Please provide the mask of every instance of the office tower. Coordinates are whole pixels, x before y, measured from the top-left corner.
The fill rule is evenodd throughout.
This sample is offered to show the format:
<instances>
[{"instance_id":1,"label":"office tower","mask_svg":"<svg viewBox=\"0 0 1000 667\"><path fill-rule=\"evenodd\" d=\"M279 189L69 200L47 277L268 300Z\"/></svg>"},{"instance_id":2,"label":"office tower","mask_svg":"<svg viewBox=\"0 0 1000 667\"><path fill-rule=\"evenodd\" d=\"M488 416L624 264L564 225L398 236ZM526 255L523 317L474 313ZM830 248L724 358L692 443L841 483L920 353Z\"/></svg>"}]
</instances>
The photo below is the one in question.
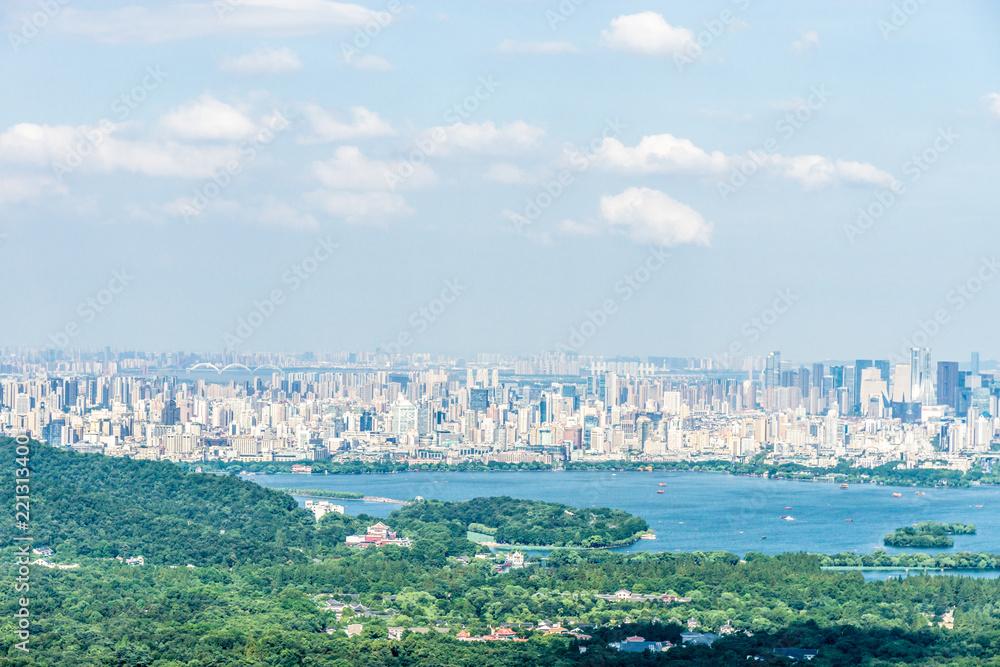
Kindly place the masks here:
<instances>
[{"instance_id":1,"label":"office tower","mask_svg":"<svg viewBox=\"0 0 1000 667\"><path fill-rule=\"evenodd\" d=\"M911 402L912 394L911 369L909 364L896 364L894 372L892 390L892 402L897 403L906 403Z\"/></svg>"},{"instance_id":2,"label":"office tower","mask_svg":"<svg viewBox=\"0 0 1000 667\"><path fill-rule=\"evenodd\" d=\"M767 356L764 380L764 388L767 389L780 386L781 375L781 355L780 351L775 351Z\"/></svg>"},{"instance_id":3,"label":"office tower","mask_svg":"<svg viewBox=\"0 0 1000 667\"><path fill-rule=\"evenodd\" d=\"M842 366L830 366L830 374L833 379L833 389L839 389L844 387L845 373L845 368Z\"/></svg>"},{"instance_id":4,"label":"office tower","mask_svg":"<svg viewBox=\"0 0 1000 667\"><path fill-rule=\"evenodd\" d=\"M937 363L937 397L940 404L949 406L953 408L957 407L956 396L956 391L958 387L958 362L942 362Z\"/></svg>"},{"instance_id":5,"label":"office tower","mask_svg":"<svg viewBox=\"0 0 1000 667\"><path fill-rule=\"evenodd\" d=\"M871 417L881 417L881 408L885 403L887 391L887 382L882 379L882 373L880 369L873 367L863 369L858 400L862 414Z\"/></svg>"},{"instance_id":6,"label":"office tower","mask_svg":"<svg viewBox=\"0 0 1000 667\"><path fill-rule=\"evenodd\" d=\"M848 366L843 369L843 377L842 388L846 390L845 394L849 403L845 406L841 405L841 414L850 414L856 403L856 397L857 395L855 385L856 371L854 366ZM861 375L857 374L858 378Z\"/></svg>"},{"instance_id":7,"label":"office tower","mask_svg":"<svg viewBox=\"0 0 1000 667\"><path fill-rule=\"evenodd\" d=\"M392 410L393 432L398 435L402 435L411 430L415 430L417 426L417 411L415 406L409 400L401 395L396 402L392 404Z\"/></svg>"},{"instance_id":8,"label":"office tower","mask_svg":"<svg viewBox=\"0 0 1000 667\"><path fill-rule=\"evenodd\" d=\"M824 365L821 363L814 363L812 367L812 386L819 388L822 393L823 381L825 374Z\"/></svg>"},{"instance_id":9,"label":"office tower","mask_svg":"<svg viewBox=\"0 0 1000 667\"><path fill-rule=\"evenodd\" d=\"M912 400L926 406L936 404L931 374L931 357L929 348L911 348L911 372Z\"/></svg>"},{"instance_id":10,"label":"office tower","mask_svg":"<svg viewBox=\"0 0 1000 667\"><path fill-rule=\"evenodd\" d=\"M802 396L807 398L810 394L809 390L811 386L810 379L810 370L804 367L799 369L798 373L797 384L801 392Z\"/></svg>"},{"instance_id":11,"label":"office tower","mask_svg":"<svg viewBox=\"0 0 1000 667\"><path fill-rule=\"evenodd\" d=\"M856 360L854 368L854 382L853 387L854 391L853 396L854 404L856 409L860 409L862 401L861 400L861 385L865 369L872 368L874 363L870 360Z\"/></svg>"},{"instance_id":12,"label":"office tower","mask_svg":"<svg viewBox=\"0 0 1000 667\"><path fill-rule=\"evenodd\" d=\"M363 432L373 432L375 429L375 414L374 410L365 410L362 414L359 421L359 430Z\"/></svg>"},{"instance_id":13,"label":"office tower","mask_svg":"<svg viewBox=\"0 0 1000 667\"><path fill-rule=\"evenodd\" d=\"M970 370L973 375L978 375L980 371L980 357L979 352L972 352L971 357L971 366Z\"/></svg>"},{"instance_id":14,"label":"office tower","mask_svg":"<svg viewBox=\"0 0 1000 667\"><path fill-rule=\"evenodd\" d=\"M876 360L873 362L873 366L881 371L882 379L888 384L891 379L891 373L890 362L887 360Z\"/></svg>"},{"instance_id":15,"label":"office tower","mask_svg":"<svg viewBox=\"0 0 1000 667\"><path fill-rule=\"evenodd\" d=\"M469 390L469 410L484 412L489 409L490 401L490 389L481 389L473 388Z\"/></svg>"}]
</instances>

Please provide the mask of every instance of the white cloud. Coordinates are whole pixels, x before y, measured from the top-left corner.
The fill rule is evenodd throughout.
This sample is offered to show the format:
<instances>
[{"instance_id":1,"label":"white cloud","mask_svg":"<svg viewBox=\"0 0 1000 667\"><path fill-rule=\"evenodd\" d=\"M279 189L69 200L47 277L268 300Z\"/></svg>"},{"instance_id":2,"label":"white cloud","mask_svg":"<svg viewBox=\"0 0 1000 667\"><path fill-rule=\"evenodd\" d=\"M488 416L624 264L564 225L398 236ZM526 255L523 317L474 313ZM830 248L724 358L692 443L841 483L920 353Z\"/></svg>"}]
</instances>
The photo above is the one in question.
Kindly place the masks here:
<instances>
[{"instance_id":1,"label":"white cloud","mask_svg":"<svg viewBox=\"0 0 1000 667\"><path fill-rule=\"evenodd\" d=\"M19 176L6 177L0 176L0 204L9 203L15 203L34 198L48 191L57 191L65 195L66 190L52 178L43 176Z\"/></svg>"},{"instance_id":2,"label":"white cloud","mask_svg":"<svg viewBox=\"0 0 1000 667\"><path fill-rule=\"evenodd\" d=\"M988 105L989 110L1000 119L1000 93L992 93L985 96L985 99Z\"/></svg>"},{"instance_id":3,"label":"white cloud","mask_svg":"<svg viewBox=\"0 0 1000 667\"><path fill-rule=\"evenodd\" d=\"M531 181L528 176L522 169L516 165L508 163L494 163L484 175L483 179L487 181L506 184L525 184Z\"/></svg>"},{"instance_id":4,"label":"white cloud","mask_svg":"<svg viewBox=\"0 0 1000 667\"><path fill-rule=\"evenodd\" d=\"M696 175L721 174L737 168L746 162L761 163L768 173L800 183L804 189L810 190L841 183L859 183L889 186L895 181L894 176L867 163L835 159L817 155L785 156L777 153L766 155L763 159L749 155L726 155L719 151L706 152L689 141L669 134L646 136L634 147L628 147L615 138L606 138L595 160L596 165L607 170L641 174L692 174Z\"/></svg>"},{"instance_id":5,"label":"white cloud","mask_svg":"<svg viewBox=\"0 0 1000 667\"><path fill-rule=\"evenodd\" d=\"M591 224L579 223L569 219L564 219L559 225L559 230L564 233L571 235L592 236L599 233L599 229L595 226Z\"/></svg>"},{"instance_id":6,"label":"white cloud","mask_svg":"<svg viewBox=\"0 0 1000 667\"><path fill-rule=\"evenodd\" d=\"M106 43L134 42L157 43L195 38L294 35L312 34L361 27L373 22L379 26L392 16L387 12L378 12L355 4L318 0L213 0L198 2L183 2L150 7L134 5L112 10L84 10L68 7L62 10L53 22L58 30Z\"/></svg>"},{"instance_id":7,"label":"white cloud","mask_svg":"<svg viewBox=\"0 0 1000 667\"><path fill-rule=\"evenodd\" d=\"M896 180L892 175L878 169L872 165L853 161L835 160L823 156L813 155L786 157L776 154L768 157L766 163L774 167L781 176L799 182L805 190L812 190L840 183L859 184L869 184L890 187Z\"/></svg>"},{"instance_id":8,"label":"white cloud","mask_svg":"<svg viewBox=\"0 0 1000 667\"><path fill-rule=\"evenodd\" d=\"M819 37L815 31L802 32L799 40L793 42L792 47L793 52L798 53L806 53L820 47L820 42Z\"/></svg>"},{"instance_id":9,"label":"white cloud","mask_svg":"<svg viewBox=\"0 0 1000 667\"><path fill-rule=\"evenodd\" d=\"M307 196L310 201L325 212L331 215L344 218L346 222L354 224L367 219L401 216L412 213L412 209L407 205L404 198L399 194L383 192L354 192L317 190Z\"/></svg>"},{"instance_id":10,"label":"white cloud","mask_svg":"<svg viewBox=\"0 0 1000 667\"><path fill-rule=\"evenodd\" d=\"M419 188L435 184L437 177L431 168L424 164L419 165L405 180L399 177L399 173L408 173L409 164L402 161L375 160L365 157L357 146L341 146L330 161L312 163L312 172L323 186L307 195L307 200L314 206L328 214L343 218L351 224L362 220L399 216L412 213L403 196L393 191L395 184L402 188Z\"/></svg>"},{"instance_id":11,"label":"white cloud","mask_svg":"<svg viewBox=\"0 0 1000 667\"><path fill-rule=\"evenodd\" d=\"M252 207L247 212L263 225L305 230L314 230L319 229L320 225L314 216L300 211L288 203L268 194L261 203Z\"/></svg>"},{"instance_id":12,"label":"white cloud","mask_svg":"<svg viewBox=\"0 0 1000 667\"><path fill-rule=\"evenodd\" d=\"M226 146L188 146L174 141L158 142L143 140L120 139L113 134L120 127L112 124L99 127L50 126L22 123L9 128L0 135L0 162L28 164L51 169L64 168L103 172L124 171L152 176L168 176L188 178L207 178L228 162L239 159L239 148Z\"/></svg>"},{"instance_id":13,"label":"white cloud","mask_svg":"<svg viewBox=\"0 0 1000 667\"><path fill-rule=\"evenodd\" d=\"M610 30L601 31L604 44L616 50L631 51L646 55L669 55L681 53L690 45L695 42L695 33L690 29L672 26L658 13L651 11L630 15L621 15L610 22Z\"/></svg>"},{"instance_id":14,"label":"white cloud","mask_svg":"<svg viewBox=\"0 0 1000 667\"><path fill-rule=\"evenodd\" d=\"M663 192L648 188L631 187L619 195L602 197L600 204L602 218L615 228L622 230L629 238L637 243L669 246L686 243L708 245L714 226L695 210L673 199Z\"/></svg>"},{"instance_id":15,"label":"white cloud","mask_svg":"<svg viewBox=\"0 0 1000 667\"><path fill-rule=\"evenodd\" d=\"M540 138L546 133L543 129L523 121L517 121L498 126L492 121L481 123L457 123L450 126L433 128L424 134L431 138L444 138L442 145L442 155L460 150L474 153L498 155L521 153L534 149Z\"/></svg>"},{"instance_id":16,"label":"white cloud","mask_svg":"<svg viewBox=\"0 0 1000 667\"><path fill-rule=\"evenodd\" d=\"M172 135L185 139L238 140L246 137L253 133L256 128L252 120L235 108L214 98L210 93L206 92L195 101L189 102L175 109L160 119L161 126Z\"/></svg>"},{"instance_id":17,"label":"white cloud","mask_svg":"<svg viewBox=\"0 0 1000 667\"><path fill-rule=\"evenodd\" d=\"M342 146L336 150L334 157L330 160L311 164L313 173L325 187L340 190L362 190L371 191L390 190L390 180L398 180L401 187L416 188L432 185L438 180L433 170L425 164L417 165L412 175L400 181L398 175L404 165L404 161L384 161L370 159L364 156L357 146ZM387 178L391 173L396 179Z\"/></svg>"},{"instance_id":18,"label":"white cloud","mask_svg":"<svg viewBox=\"0 0 1000 667\"><path fill-rule=\"evenodd\" d=\"M344 120L336 118L320 106L316 105L307 105L303 113L312 130L312 135L301 138L300 143L319 143L396 135L395 131L389 122L384 120L375 112L359 106L350 109L350 120Z\"/></svg>"},{"instance_id":19,"label":"white cloud","mask_svg":"<svg viewBox=\"0 0 1000 667\"><path fill-rule=\"evenodd\" d=\"M277 74L291 72L301 69L302 63L296 53L289 48L273 49L266 47L238 57L227 57L222 59L220 66L221 71L240 75Z\"/></svg>"},{"instance_id":20,"label":"white cloud","mask_svg":"<svg viewBox=\"0 0 1000 667\"><path fill-rule=\"evenodd\" d=\"M693 144L690 140L678 138L669 134L645 136L636 147L626 147L620 140L613 138L605 139L597 161L601 165L611 169L633 173L707 173L720 172L729 168L731 161L721 152L715 151L710 154Z\"/></svg>"},{"instance_id":21,"label":"white cloud","mask_svg":"<svg viewBox=\"0 0 1000 667\"><path fill-rule=\"evenodd\" d=\"M395 68L388 61L381 57L369 54L358 57L354 56L349 58L345 58L345 62L357 69L363 71L391 71Z\"/></svg>"},{"instance_id":22,"label":"white cloud","mask_svg":"<svg viewBox=\"0 0 1000 667\"><path fill-rule=\"evenodd\" d=\"M500 44L498 48L500 53L509 54L532 54L547 55L577 53L581 52L573 43L566 41L528 42L518 42L508 39L504 39Z\"/></svg>"}]
</instances>

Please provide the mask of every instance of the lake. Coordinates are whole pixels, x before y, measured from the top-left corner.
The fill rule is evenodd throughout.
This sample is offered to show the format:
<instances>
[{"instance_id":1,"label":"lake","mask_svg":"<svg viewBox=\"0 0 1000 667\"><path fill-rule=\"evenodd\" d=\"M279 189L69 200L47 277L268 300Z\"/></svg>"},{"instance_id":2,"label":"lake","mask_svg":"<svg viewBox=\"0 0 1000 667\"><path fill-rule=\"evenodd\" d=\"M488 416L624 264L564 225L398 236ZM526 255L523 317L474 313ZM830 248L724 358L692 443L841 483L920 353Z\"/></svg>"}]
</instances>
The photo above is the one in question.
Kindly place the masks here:
<instances>
[{"instance_id":1,"label":"lake","mask_svg":"<svg viewBox=\"0 0 1000 667\"><path fill-rule=\"evenodd\" d=\"M505 496L562 503L575 507L602 506L625 510L646 520L657 535L657 540L643 540L619 551L673 551L722 550L743 555L751 550L770 554L799 551L830 554L844 552L870 553L882 545L882 537L899 527L923 521L976 523L977 535L956 536L953 549L932 549L933 553L966 551L1000 553L1000 490L994 487L947 489L854 485L842 491L837 484L773 480L713 473L581 472L553 471L549 472L475 472L469 473L415 472L375 475L257 475L246 478L268 487L334 490L405 500L419 496L430 499L465 500L482 496ZM336 500L349 513L385 517L399 505ZM888 553L914 553L929 550L885 548Z\"/></svg>"}]
</instances>

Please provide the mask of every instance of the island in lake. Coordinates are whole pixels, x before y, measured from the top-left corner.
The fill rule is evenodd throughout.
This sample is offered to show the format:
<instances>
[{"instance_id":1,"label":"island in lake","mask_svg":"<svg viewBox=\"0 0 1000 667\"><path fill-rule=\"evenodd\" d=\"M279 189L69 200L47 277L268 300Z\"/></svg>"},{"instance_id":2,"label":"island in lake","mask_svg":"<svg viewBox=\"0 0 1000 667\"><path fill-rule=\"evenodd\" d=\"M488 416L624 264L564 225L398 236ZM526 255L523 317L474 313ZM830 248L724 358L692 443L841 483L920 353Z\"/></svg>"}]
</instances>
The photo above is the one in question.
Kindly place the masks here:
<instances>
[{"instance_id":1,"label":"island in lake","mask_svg":"<svg viewBox=\"0 0 1000 667\"><path fill-rule=\"evenodd\" d=\"M423 500L393 512L389 518L405 532L407 527L415 523L459 523L470 535L470 539L483 543L517 546L548 547L604 548L623 546L635 543L649 530L648 524L642 519L622 510L603 508L575 508L562 504L503 497L490 497L458 502Z\"/></svg>"},{"instance_id":2,"label":"island in lake","mask_svg":"<svg viewBox=\"0 0 1000 667\"><path fill-rule=\"evenodd\" d=\"M926 521L907 527L897 528L895 532L884 537L883 541L886 546L924 548L949 548L955 545L950 535L972 535L977 533L975 524L950 523L946 524L930 521Z\"/></svg>"}]
</instances>

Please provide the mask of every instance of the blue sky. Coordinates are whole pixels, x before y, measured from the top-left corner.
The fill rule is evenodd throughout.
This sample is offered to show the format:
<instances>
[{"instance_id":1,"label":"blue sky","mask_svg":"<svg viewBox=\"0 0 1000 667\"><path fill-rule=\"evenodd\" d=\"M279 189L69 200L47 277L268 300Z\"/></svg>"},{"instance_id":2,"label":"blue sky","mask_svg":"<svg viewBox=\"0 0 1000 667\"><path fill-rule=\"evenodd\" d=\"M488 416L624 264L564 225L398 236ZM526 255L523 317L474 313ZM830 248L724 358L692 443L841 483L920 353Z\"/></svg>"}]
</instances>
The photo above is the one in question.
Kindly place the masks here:
<instances>
[{"instance_id":1,"label":"blue sky","mask_svg":"<svg viewBox=\"0 0 1000 667\"><path fill-rule=\"evenodd\" d=\"M713 3L545 0L343 4L319 0L186 2L7 1L0 61L0 256L7 273L1 334L8 345L122 346L158 350L371 350L402 339L404 351L535 353L560 346L586 354L700 356L780 350L790 359L888 357L910 341L927 342L936 358L998 357L994 335L1000 292L993 265L1000 165L1000 6L986 1Z\"/></svg>"}]
</instances>

